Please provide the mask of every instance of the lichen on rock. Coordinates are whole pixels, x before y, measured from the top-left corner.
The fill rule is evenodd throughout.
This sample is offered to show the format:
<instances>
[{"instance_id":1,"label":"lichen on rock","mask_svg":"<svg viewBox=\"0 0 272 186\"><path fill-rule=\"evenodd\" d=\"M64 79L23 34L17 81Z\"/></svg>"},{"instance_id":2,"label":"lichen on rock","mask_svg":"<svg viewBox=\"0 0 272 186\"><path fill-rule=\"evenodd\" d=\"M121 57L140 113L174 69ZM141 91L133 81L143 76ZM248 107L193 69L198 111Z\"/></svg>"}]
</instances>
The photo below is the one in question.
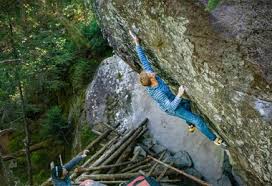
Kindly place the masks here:
<instances>
[{"instance_id":1,"label":"lichen on rock","mask_svg":"<svg viewBox=\"0 0 272 186\"><path fill-rule=\"evenodd\" d=\"M189 88L188 95L197 105L200 110L212 123L215 129L230 146L229 150L235 165L247 183L251 185L271 184L272 176L272 163L269 158L272 152L271 138L272 134L272 123L271 119L272 101L271 87L272 77L271 55L272 45L272 31L271 12L272 2L265 0L245 2L239 1L230 1L222 2L216 10L210 13L204 10L206 1L176 0L151 1L145 0L96 0L94 7L105 36L117 54L121 57L136 71L140 71L138 60L135 54L134 47L128 34L128 30L132 28L139 34L143 45L151 62L161 77L175 88L180 84L184 84Z\"/></svg>"}]
</instances>

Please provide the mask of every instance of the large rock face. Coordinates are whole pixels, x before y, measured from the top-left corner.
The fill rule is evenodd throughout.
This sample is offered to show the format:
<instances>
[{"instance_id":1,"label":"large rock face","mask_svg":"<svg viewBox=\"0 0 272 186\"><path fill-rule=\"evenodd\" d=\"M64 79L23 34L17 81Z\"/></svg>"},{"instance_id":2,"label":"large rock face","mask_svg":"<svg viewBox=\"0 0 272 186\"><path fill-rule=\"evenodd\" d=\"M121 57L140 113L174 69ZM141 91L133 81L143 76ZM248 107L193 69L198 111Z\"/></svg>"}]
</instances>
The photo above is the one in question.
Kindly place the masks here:
<instances>
[{"instance_id":1,"label":"large rock face","mask_svg":"<svg viewBox=\"0 0 272 186\"><path fill-rule=\"evenodd\" d=\"M220 147L216 146L198 131L192 134L188 132L186 123L179 118L171 116L160 110L154 101L147 94L145 90L138 82L137 73L132 71L132 69L123 61L118 56L113 56L103 61L97 72L96 76L88 88L86 96L86 111L88 123L98 128L103 122L113 126L120 124L118 128L120 130L135 128L144 118L148 118L149 120L148 126L149 132L157 142L165 147L173 153L181 151L185 151L189 153L194 165L194 168L202 174L208 182L215 186L223 186L219 183L223 180L225 171L224 162L224 152ZM153 146L152 149L156 152L163 150L162 146Z\"/></svg>"},{"instance_id":2,"label":"large rock face","mask_svg":"<svg viewBox=\"0 0 272 186\"><path fill-rule=\"evenodd\" d=\"M212 13L205 12L205 0L198 1L194 0L163 0L159 1L139 0L95 0L95 10L102 26L103 32L116 52L120 56L134 69L139 71L139 67L133 44L132 44L128 35L129 28L133 28L139 35L151 61L159 74L175 88L180 84L184 84L189 88L188 95L197 104L200 111L210 120L212 125L230 146L229 150L237 167L247 183L253 185L272 184L272 163L271 159L272 147L272 99L271 92L272 72L271 68L272 50L272 1L267 0L251 1L227 1L223 3Z\"/></svg>"}]
</instances>

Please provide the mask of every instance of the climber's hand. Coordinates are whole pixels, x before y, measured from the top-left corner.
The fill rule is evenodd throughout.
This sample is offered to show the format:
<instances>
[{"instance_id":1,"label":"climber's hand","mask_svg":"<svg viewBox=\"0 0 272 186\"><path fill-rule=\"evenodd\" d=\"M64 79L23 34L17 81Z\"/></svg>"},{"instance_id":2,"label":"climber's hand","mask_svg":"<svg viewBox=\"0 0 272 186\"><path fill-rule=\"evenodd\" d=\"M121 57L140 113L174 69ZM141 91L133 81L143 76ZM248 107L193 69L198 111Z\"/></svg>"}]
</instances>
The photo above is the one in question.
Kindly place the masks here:
<instances>
[{"instance_id":1,"label":"climber's hand","mask_svg":"<svg viewBox=\"0 0 272 186\"><path fill-rule=\"evenodd\" d=\"M178 90L178 92L177 96L180 97L184 94L184 92L187 88L185 86L181 85Z\"/></svg>"},{"instance_id":2,"label":"climber's hand","mask_svg":"<svg viewBox=\"0 0 272 186\"><path fill-rule=\"evenodd\" d=\"M82 167L79 167L75 168L74 172L77 174L78 174L82 173L85 169Z\"/></svg>"},{"instance_id":3,"label":"climber's hand","mask_svg":"<svg viewBox=\"0 0 272 186\"><path fill-rule=\"evenodd\" d=\"M134 33L130 30L129 29L129 33L135 43L135 44L139 44L139 39L135 33Z\"/></svg>"},{"instance_id":4,"label":"climber's hand","mask_svg":"<svg viewBox=\"0 0 272 186\"><path fill-rule=\"evenodd\" d=\"M89 153L89 150L84 150L82 154L83 159L84 158L88 155L86 154Z\"/></svg>"}]
</instances>

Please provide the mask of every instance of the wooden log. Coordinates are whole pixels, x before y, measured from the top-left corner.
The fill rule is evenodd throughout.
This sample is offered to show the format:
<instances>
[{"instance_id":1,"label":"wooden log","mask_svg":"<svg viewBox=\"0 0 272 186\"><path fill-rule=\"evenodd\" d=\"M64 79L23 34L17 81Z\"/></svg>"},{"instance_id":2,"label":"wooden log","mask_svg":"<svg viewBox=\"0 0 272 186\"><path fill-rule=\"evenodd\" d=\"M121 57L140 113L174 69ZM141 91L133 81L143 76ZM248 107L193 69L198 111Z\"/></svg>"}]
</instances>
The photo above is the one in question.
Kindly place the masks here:
<instances>
[{"instance_id":1,"label":"wooden log","mask_svg":"<svg viewBox=\"0 0 272 186\"><path fill-rule=\"evenodd\" d=\"M164 169L160 175L158 176L157 181L160 181L166 173L167 172L169 168L168 167L164 167ZM173 163L169 164L169 165L173 165L171 164Z\"/></svg>"},{"instance_id":2,"label":"wooden log","mask_svg":"<svg viewBox=\"0 0 272 186\"><path fill-rule=\"evenodd\" d=\"M130 154L134 148L135 144L135 142L131 144L123 151L123 152L119 157L115 163L116 164L118 164L128 159L128 158ZM111 169L108 171L108 174L112 174L116 172L120 167L115 167Z\"/></svg>"},{"instance_id":3,"label":"wooden log","mask_svg":"<svg viewBox=\"0 0 272 186\"><path fill-rule=\"evenodd\" d=\"M147 174L147 176L151 175L157 166L158 164L158 162L156 162ZM166 152L167 151L163 151L159 158L160 161L164 156ZM148 155L148 157L149 157L149 156Z\"/></svg>"},{"instance_id":4,"label":"wooden log","mask_svg":"<svg viewBox=\"0 0 272 186\"><path fill-rule=\"evenodd\" d=\"M104 132L101 136L98 137L94 140L84 149L89 150L93 147L93 146L100 142L101 140L105 138L105 136L106 136L113 130L109 129L108 130ZM41 186L45 186L52 185L51 182L51 178L49 178L49 179L42 183ZM76 176L77 175L73 173L71 176L72 176L72 178ZM77 154L79 155L82 153Z\"/></svg>"},{"instance_id":5,"label":"wooden log","mask_svg":"<svg viewBox=\"0 0 272 186\"><path fill-rule=\"evenodd\" d=\"M133 139L133 141L124 151L117 160L116 163L120 163L124 160L127 159L130 154L134 149L136 142L136 140L144 133L140 133L139 136L138 135L134 141ZM116 170L116 168L111 169L108 173L111 174L115 172ZM132 161L134 161L133 158ZM145 131L147 130L146 128Z\"/></svg>"},{"instance_id":6,"label":"wooden log","mask_svg":"<svg viewBox=\"0 0 272 186\"><path fill-rule=\"evenodd\" d=\"M130 170L135 168L141 165L142 165L147 163L151 160L148 158L144 160L134 164L135 165L126 168L121 171L121 173L124 173L130 171Z\"/></svg>"},{"instance_id":7,"label":"wooden log","mask_svg":"<svg viewBox=\"0 0 272 186\"><path fill-rule=\"evenodd\" d=\"M141 137L144 132L143 133L141 132L136 138L124 151L117 160L116 163L121 163L123 160L127 159L130 154L134 149L136 142L136 140L140 137ZM112 169L107 173L111 174L115 172L118 169L114 168ZM146 128L144 131L145 131L148 129ZM134 161L134 159L131 160Z\"/></svg>"},{"instance_id":8,"label":"wooden log","mask_svg":"<svg viewBox=\"0 0 272 186\"><path fill-rule=\"evenodd\" d=\"M52 178L50 178L48 179L44 182L40 185L42 186L49 186L53 185L51 181L52 181Z\"/></svg>"},{"instance_id":9,"label":"wooden log","mask_svg":"<svg viewBox=\"0 0 272 186\"><path fill-rule=\"evenodd\" d=\"M134 131L131 131L129 132L116 143L111 146L108 150L93 163L92 166L93 167L97 166L101 164L115 151L131 136L129 135L132 135Z\"/></svg>"},{"instance_id":10,"label":"wooden log","mask_svg":"<svg viewBox=\"0 0 272 186\"><path fill-rule=\"evenodd\" d=\"M81 167L85 168L86 167L94 160L98 158L105 150L118 140L118 136L116 136L103 147L98 151L90 158L85 162L84 163ZM74 172L74 173L71 174L70 178L71 180L77 177L78 174Z\"/></svg>"},{"instance_id":11,"label":"wooden log","mask_svg":"<svg viewBox=\"0 0 272 186\"><path fill-rule=\"evenodd\" d=\"M91 167L95 167L101 165L107 165L104 163L103 162L107 160L107 158L111 157L111 156L114 152L118 150L119 147L129 139L130 139L131 135L132 137L134 133L142 128L143 124L144 126L148 120L147 118L142 121L144 122L141 122L138 128L131 130L123 136L122 137L116 144L112 145L110 149L109 149L99 158L91 165ZM81 175L80 175L77 181L82 177L83 177L87 174L85 173Z\"/></svg>"},{"instance_id":12,"label":"wooden log","mask_svg":"<svg viewBox=\"0 0 272 186\"><path fill-rule=\"evenodd\" d=\"M129 171L128 173L133 173L137 172L141 170L144 170L151 167L151 164L144 164L146 165L142 165L135 168Z\"/></svg>"},{"instance_id":13,"label":"wooden log","mask_svg":"<svg viewBox=\"0 0 272 186\"><path fill-rule=\"evenodd\" d=\"M102 125L106 126L107 128L112 129L115 133L119 134L119 132L115 129L117 128L112 127L112 126L106 123L102 123Z\"/></svg>"},{"instance_id":14,"label":"wooden log","mask_svg":"<svg viewBox=\"0 0 272 186\"><path fill-rule=\"evenodd\" d=\"M115 144L107 151L96 161L94 162L92 166L97 166L101 164L105 165L105 163L102 163L107 160L107 163L109 163L107 159L108 159L108 157L112 156L113 153L124 143L134 134L136 133L134 132L138 130L143 127L141 126L143 125L149 120L145 119L140 125L139 127L135 129L130 131L126 134Z\"/></svg>"},{"instance_id":15,"label":"wooden log","mask_svg":"<svg viewBox=\"0 0 272 186\"><path fill-rule=\"evenodd\" d=\"M100 135L98 136L102 135L102 133L94 129L90 130L97 135Z\"/></svg>"},{"instance_id":16,"label":"wooden log","mask_svg":"<svg viewBox=\"0 0 272 186\"><path fill-rule=\"evenodd\" d=\"M208 186L212 186L206 182L195 177L185 172L174 167L159 160L149 155L148 156L148 157L160 164L161 164L171 169L184 176L202 185Z\"/></svg>"},{"instance_id":17,"label":"wooden log","mask_svg":"<svg viewBox=\"0 0 272 186\"><path fill-rule=\"evenodd\" d=\"M105 165L109 163L117 157L124 149L138 137L138 135L142 133L144 129L141 128L143 127L139 127L132 136L119 147L111 156L102 163L102 165Z\"/></svg>"},{"instance_id":18,"label":"wooden log","mask_svg":"<svg viewBox=\"0 0 272 186\"><path fill-rule=\"evenodd\" d=\"M101 135L91 142L85 149L85 150L89 150L95 145L101 141L103 139L109 134L112 132L112 129L109 129L107 130ZM77 154L80 155L80 154L81 153Z\"/></svg>"},{"instance_id":19,"label":"wooden log","mask_svg":"<svg viewBox=\"0 0 272 186\"><path fill-rule=\"evenodd\" d=\"M111 147L111 145L117 142L118 138L118 136L115 137L111 140L103 147L98 151L90 158L83 164L83 167L87 167L92 161L96 159L109 147Z\"/></svg>"},{"instance_id":20,"label":"wooden log","mask_svg":"<svg viewBox=\"0 0 272 186\"><path fill-rule=\"evenodd\" d=\"M82 172L88 172L97 170L108 169L116 167L119 167L134 163L138 163L140 161L126 161L128 162L117 163L119 164L108 165L95 167L85 168L81 168L80 174Z\"/></svg>"}]
</instances>

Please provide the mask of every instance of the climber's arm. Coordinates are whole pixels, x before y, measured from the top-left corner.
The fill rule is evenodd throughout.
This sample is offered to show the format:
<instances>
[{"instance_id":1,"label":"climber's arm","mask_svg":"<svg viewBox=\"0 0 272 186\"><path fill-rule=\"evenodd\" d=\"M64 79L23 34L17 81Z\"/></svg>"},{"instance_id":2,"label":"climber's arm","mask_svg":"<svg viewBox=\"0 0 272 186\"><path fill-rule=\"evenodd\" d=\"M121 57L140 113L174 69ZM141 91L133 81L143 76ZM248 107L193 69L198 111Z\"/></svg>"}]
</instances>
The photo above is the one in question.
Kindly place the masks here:
<instances>
[{"instance_id":1,"label":"climber's arm","mask_svg":"<svg viewBox=\"0 0 272 186\"><path fill-rule=\"evenodd\" d=\"M137 44L136 45L136 50L139 58L143 66L143 69L146 71L150 72L154 72L154 71L144 52L144 51L140 45L139 43Z\"/></svg>"},{"instance_id":2,"label":"climber's arm","mask_svg":"<svg viewBox=\"0 0 272 186\"><path fill-rule=\"evenodd\" d=\"M156 100L163 109L170 111L172 111L172 112L176 110L181 100L180 96L178 95L176 96L174 100L171 101L167 96L166 94L161 91L156 91L153 95L152 97Z\"/></svg>"},{"instance_id":3,"label":"climber's arm","mask_svg":"<svg viewBox=\"0 0 272 186\"><path fill-rule=\"evenodd\" d=\"M181 85L178 90L178 92L174 100L172 101L170 101L167 97L162 100L164 100L164 104L168 111L175 111L179 105L181 101L181 98L184 93L186 87L185 87L182 85Z\"/></svg>"},{"instance_id":4,"label":"climber's arm","mask_svg":"<svg viewBox=\"0 0 272 186\"><path fill-rule=\"evenodd\" d=\"M87 156L87 153L89 153L89 150L84 150L81 155L79 155L74 158L64 165L64 168L69 171L73 169L79 162Z\"/></svg>"},{"instance_id":5,"label":"climber's arm","mask_svg":"<svg viewBox=\"0 0 272 186\"><path fill-rule=\"evenodd\" d=\"M175 111L180 103L181 102L181 98L178 96L176 96L174 100L170 102L168 98L167 100L166 98L165 103L167 110L171 111Z\"/></svg>"},{"instance_id":6,"label":"climber's arm","mask_svg":"<svg viewBox=\"0 0 272 186\"><path fill-rule=\"evenodd\" d=\"M64 165L64 168L69 171L73 169L83 158L82 155L80 155L71 160L67 163Z\"/></svg>"},{"instance_id":7,"label":"climber's arm","mask_svg":"<svg viewBox=\"0 0 272 186\"><path fill-rule=\"evenodd\" d=\"M144 70L150 72L154 72L154 71L144 52L144 51L140 45L139 39L130 29L129 33L133 39L136 46L136 51L141 62Z\"/></svg>"}]
</instances>

